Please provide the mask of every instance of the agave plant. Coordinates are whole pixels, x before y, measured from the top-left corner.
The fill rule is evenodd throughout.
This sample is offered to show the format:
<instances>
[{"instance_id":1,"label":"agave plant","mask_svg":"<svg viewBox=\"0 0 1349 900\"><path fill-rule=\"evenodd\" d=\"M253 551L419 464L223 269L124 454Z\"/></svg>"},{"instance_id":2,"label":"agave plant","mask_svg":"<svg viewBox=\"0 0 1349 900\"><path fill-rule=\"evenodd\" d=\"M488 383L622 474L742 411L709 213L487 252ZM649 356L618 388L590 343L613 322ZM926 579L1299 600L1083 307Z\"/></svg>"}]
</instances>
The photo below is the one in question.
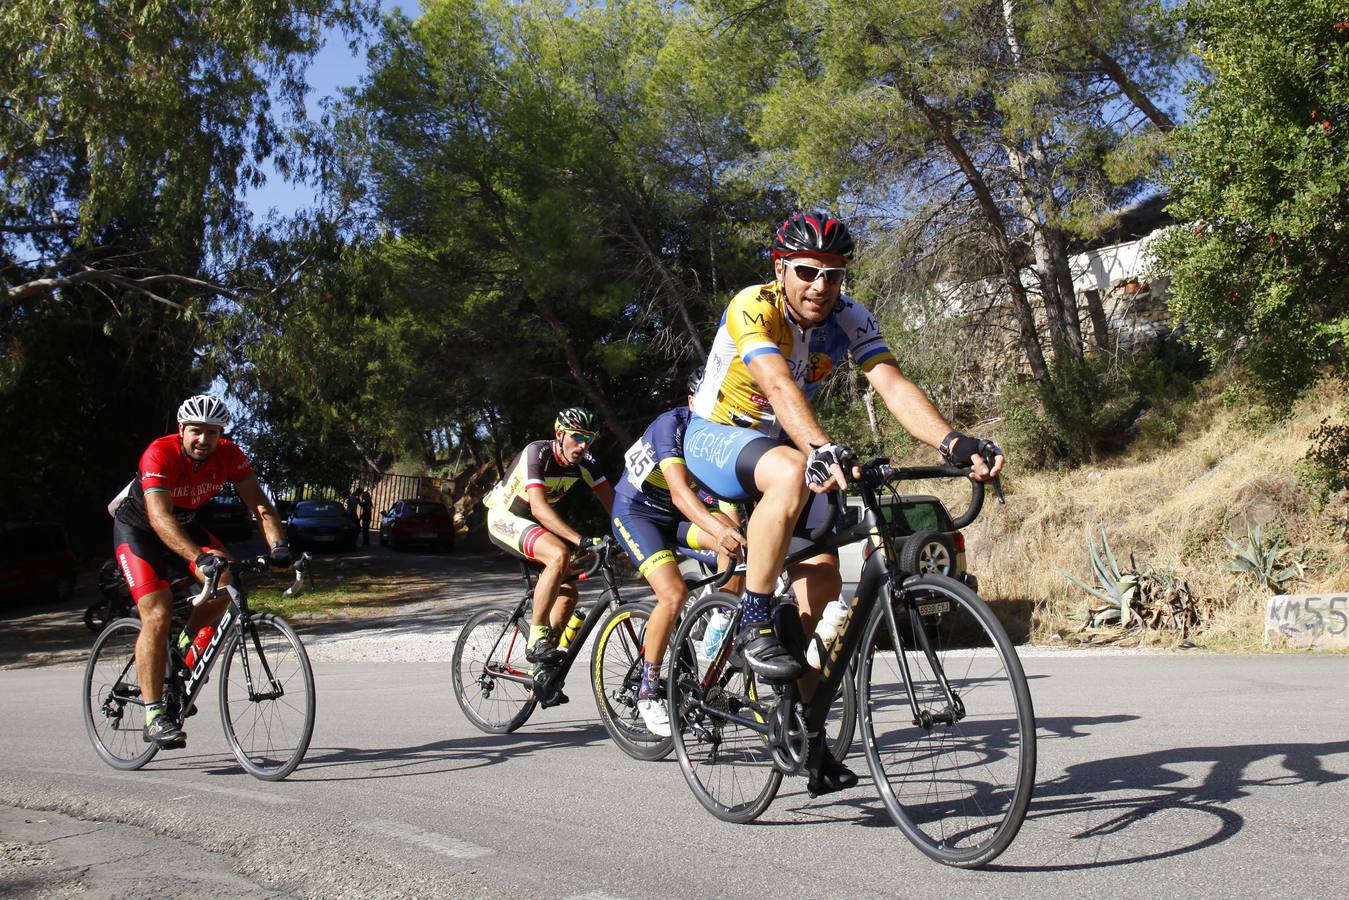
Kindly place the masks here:
<instances>
[{"instance_id":1,"label":"agave plant","mask_svg":"<svg viewBox=\"0 0 1349 900\"><path fill-rule=\"evenodd\" d=\"M1303 555L1305 549L1300 547L1296 549L1282 544L1276 536L1265 537L1260 526L1248 523L1245 544L1228 538L1227 543L1236 556L1227 566L1227 570L1246 574L1264 587L1277 593L1281 592L1286 584L1304 573Z\"/></svg>"},{"instance_id":2,"label":"agave plant","mask_svg":"<svg viewBox=\"0 0 1349 900\"><path fill-rule=\"evenodd\" d=\"M1133 617L1132 606L1138 595L1139 575L1135 567L1129 571L1122 571L1113 553L1103 526L1099 526L1102 550L1098 552L1094 538L1088 537L1088 548L1093 571L1097 581L1097 586L1091 586L1070 573L1060 570L1062 574L1079 587L1107 605L1093 608L1088 621L1090 628L1115 622L1126 628L1130 625Z\"/></svg>"}]
</instances>

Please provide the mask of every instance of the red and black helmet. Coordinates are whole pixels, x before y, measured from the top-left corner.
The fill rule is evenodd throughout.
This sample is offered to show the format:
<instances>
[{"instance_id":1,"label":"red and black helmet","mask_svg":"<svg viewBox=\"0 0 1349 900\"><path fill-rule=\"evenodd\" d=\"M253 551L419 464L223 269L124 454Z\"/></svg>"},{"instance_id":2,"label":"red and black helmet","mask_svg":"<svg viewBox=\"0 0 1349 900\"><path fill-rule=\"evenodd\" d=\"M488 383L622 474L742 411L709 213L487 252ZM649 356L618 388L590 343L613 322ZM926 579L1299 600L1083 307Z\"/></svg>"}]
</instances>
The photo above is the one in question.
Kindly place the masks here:
<instances>
[{"instance_id":1,"label":"red and black helmet","mask_svg":"<svg viewBox=\"0 0 1349 900\"><path fill-rule=\"evenodd\" d=\"M773 236L772 254L775 259L799 254L828 255L851 261L854 247L852 236L844 223L826 213L816 211L807 213L794 212L779 226Z\"/></svg>"}]
</instances>

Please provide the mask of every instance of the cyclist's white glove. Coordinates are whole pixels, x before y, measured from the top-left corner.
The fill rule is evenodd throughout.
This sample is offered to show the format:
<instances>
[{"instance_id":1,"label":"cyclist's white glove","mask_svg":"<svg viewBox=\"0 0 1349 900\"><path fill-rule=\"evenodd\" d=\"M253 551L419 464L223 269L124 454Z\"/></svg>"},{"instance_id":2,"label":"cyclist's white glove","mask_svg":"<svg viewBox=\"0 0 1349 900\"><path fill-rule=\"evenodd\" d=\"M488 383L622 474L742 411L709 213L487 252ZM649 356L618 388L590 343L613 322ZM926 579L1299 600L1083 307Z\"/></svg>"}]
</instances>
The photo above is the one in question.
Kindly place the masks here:
<instances>
[{"instance_id":1,"label":"cyclist's white glove","mask_svg":"<svg viewBox=\"0 0 1349 900\"><path fill-rule=\"evenodd\" d=\"M812 449L807 459L805 478L807 485L818 488L823 485L832 477L832 467L837 464L844 473L844 486L855 457L851 450L846 446L830 443Z\"/></svg>"}]
</instances>

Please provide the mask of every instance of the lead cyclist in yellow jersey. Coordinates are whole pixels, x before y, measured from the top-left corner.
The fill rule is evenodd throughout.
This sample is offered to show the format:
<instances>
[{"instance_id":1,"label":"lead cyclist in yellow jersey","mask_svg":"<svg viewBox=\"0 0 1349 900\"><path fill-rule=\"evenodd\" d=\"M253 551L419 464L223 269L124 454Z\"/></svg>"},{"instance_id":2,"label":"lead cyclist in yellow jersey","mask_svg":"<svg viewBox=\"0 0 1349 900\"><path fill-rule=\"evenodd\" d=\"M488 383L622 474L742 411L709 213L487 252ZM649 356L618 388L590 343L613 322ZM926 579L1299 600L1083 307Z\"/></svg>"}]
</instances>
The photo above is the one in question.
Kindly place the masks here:
<instances>
[{"instance_id":1,"label":"lead cyclist in yellow jersey","mask_svg":"<svg viewBox=\"0 0 1349 900\"><path fill-rule=\"evenodd\" d=\"M978 453L979 441L953 430L922 390L903 376L871 313L841 292L855 244L845 224L826 213L792 213L775 231L772 242L774 281L744 289L732 299L717 331L703 380L691 403L696 414L685 430L684 456L689 473L711 492L727 500L758 499L748 524L747 570L741 629L735 643L756 675L782 681L800 676L803 668L797 655L786 648L772 628L770 602L775 581L784 563L791 537L811 494L844 487L854 473L851 450L833 443L814 414L811 400L826 375L850 355L895 417L911 434L950 457L970 461L974 478L983 482L998 474L1004 463L1000 453L991 468ZM841 585L837 555L828 552L799 563L790 570L804 634L812 633L825 604L839 596ZM820 771L810 771L812 793L825 793L854 785L857 777L826 753L808 757L823 760ZM799 681L802 700L809 702L818 679L811 673Z\"/></svg>"}]
</instances>

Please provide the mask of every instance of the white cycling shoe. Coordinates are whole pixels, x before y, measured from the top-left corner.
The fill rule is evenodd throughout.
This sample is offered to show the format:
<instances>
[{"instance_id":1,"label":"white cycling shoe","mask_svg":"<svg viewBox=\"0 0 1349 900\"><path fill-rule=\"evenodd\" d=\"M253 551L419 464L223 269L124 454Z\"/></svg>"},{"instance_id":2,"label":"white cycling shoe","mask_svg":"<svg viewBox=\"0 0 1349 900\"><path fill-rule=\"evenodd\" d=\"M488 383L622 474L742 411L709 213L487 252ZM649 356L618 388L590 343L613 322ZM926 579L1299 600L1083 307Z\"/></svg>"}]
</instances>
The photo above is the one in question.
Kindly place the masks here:
<instances>
[{"instance_id":1,"label":"white cycling shoe","mask_svg":"<svg viewBox=\"0 0 1349 900\"><path fill-rule=\"evenodd\" d=\"M671 736L671 727L665 703L659 699L639 699L637 703L638 710L648 731L654 735L662 738Z\"/></svg>"}]
</instances>

